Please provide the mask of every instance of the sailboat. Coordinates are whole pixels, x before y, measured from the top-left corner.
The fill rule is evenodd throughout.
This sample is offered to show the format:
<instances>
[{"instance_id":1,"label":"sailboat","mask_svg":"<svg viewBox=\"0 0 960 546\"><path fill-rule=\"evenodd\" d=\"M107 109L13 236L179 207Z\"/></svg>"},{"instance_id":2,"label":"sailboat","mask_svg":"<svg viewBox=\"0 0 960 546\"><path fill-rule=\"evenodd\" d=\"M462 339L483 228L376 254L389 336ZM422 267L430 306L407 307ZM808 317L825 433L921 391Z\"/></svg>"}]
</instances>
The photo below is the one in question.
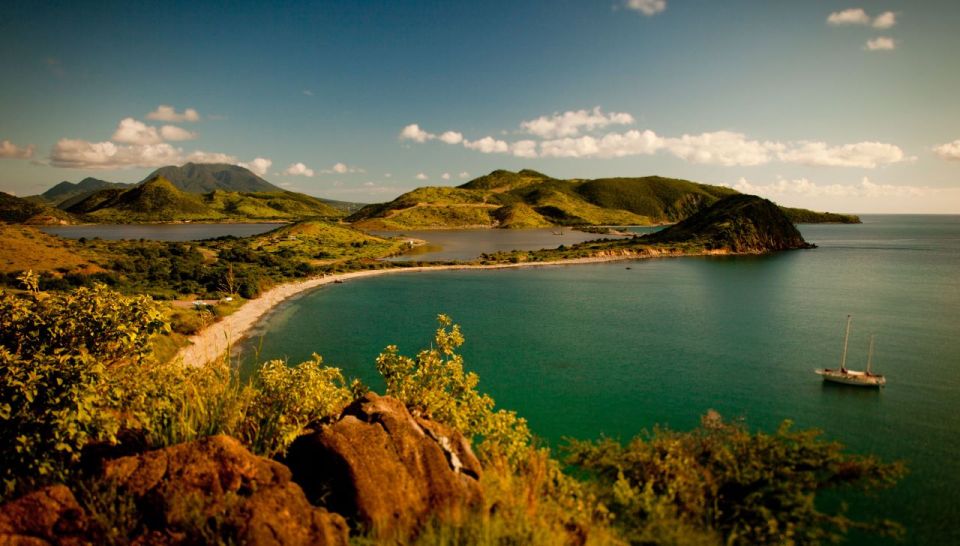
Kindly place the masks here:
<instances>
[{"instance_id":1,"label":"sailboat","mask_svg":"<svg viewBox=\"0 0 960 546\"><path fill-rule=\"evenodd\" d=\"M871 335L866 370L862 371L851 370L846 368L846 360L848 343L852 316L848 314L842 355L839 369L818 369L814 372L821 375L824 381L838 383L855 386L879 388L884 386L886 381L884 375L872 373L872 360L874 349L874 336Z\"/></svg>"}]
</instances>

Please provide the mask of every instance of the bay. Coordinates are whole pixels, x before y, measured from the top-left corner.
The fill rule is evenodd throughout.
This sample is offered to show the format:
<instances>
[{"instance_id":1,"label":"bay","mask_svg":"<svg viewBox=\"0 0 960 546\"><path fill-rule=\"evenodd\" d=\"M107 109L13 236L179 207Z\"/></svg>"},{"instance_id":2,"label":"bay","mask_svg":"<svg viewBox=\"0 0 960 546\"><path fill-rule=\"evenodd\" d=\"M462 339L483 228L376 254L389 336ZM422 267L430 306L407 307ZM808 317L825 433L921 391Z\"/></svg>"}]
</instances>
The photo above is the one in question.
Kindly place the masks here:
<instances>
[{"instance_id":1,"label":"bay","mask_svg":"<svg viewBox=\"0 0 960 546\"><path fill-rule=\"evenodd\" d=\"M954 520L960 509L960 310L960 216L869 216L862 225L802 225L803 235L820 248L764 256L680 258L507 270L401 273L324 287L278 309L264 321L260 358L287 358L292 364L307 359L314 352L378 389L381 385L373 364L376 356L388 343L411 355L430 343L437 313L446 313L462 326L467 340L463 348L466 366L480 375L482 390L528 419L535 433L556 446L563 437L594 438L602 434L626 439L657 424L688 430L712 407L728 418L744 418L749 426L772 431L783 419L792 419L799 428L815 427L854 450L907 461L911 473L896 488L869 499L855 499L854 513L895 519L908 526L907 544L959 544L960 530ZM869 334L876 334L875 370L887 376L888 386L880 392L823 385L812 369L839 363L846 314L854 315L848 360L857 369L865 363ZM881 544L876 538L853 536L852 544Z\"/></svg>"},{"instance_id":2,"label":"bay","mask_svg":"<svg viewBox=\"0 0 960 546\"><path fill-rule=\"evenodd\" d=\"M39 229L49 234L74 239L85 238L90 239L97 238L109 240L137 240L182 241L201 240L227 236L247 237L267 232L284 225L283 223L182 223L180 224L103 224L60 226L44 226Z\"/></svg>"}]
</instances>

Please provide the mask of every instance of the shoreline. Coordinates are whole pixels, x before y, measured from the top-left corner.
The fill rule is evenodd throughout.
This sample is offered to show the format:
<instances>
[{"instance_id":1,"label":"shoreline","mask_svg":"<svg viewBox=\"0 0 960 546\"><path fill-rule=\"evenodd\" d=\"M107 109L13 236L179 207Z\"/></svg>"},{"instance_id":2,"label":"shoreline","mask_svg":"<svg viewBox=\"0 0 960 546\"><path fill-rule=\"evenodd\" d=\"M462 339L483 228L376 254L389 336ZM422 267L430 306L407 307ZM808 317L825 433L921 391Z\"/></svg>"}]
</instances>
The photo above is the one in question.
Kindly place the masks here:
<instances>
[{"instance_id":1,"label":"shoreline","mask_svg":"<svg viewBox=\"0 0 960 546\"><path fill-rule=\"evenodd\" d=\"M589 264L674 256L678 254L662 253L643 254L631 253L541 262L530 262L483 265L476 264L399 267L349 272L312 278L278 285L265 292L258 298L247 302L240 309L207 327L198 333L188 338L189 344L181 348L172 359L188 366L200 366L222 356L235 345L248 337L262 319L281 304L316 288L339 281L344 281L389 274L460 270L492 270ZM725 252L703 253L702 255L729 254Z\"/></svg>"}]
</instances>

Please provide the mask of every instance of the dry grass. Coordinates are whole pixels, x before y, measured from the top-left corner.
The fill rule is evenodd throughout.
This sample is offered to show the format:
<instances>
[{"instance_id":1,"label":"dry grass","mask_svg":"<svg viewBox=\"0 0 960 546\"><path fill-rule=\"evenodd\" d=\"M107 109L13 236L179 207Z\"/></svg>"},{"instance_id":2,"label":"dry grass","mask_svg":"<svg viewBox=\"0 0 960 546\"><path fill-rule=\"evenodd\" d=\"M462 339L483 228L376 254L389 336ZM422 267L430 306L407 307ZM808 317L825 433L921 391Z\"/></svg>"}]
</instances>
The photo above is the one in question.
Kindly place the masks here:
<instances>
[{"instance_id":1,"label":"dry grass","mask_svg":"<svg viewBox=\"0 0 960 546\"><path fill-rule=\"evenodd\" d=\"M104 271L94 263L94 253L84 249L77 243L52 236L29 226L0 224L0 273L28 270L58 274L58 270L70 270L81 273L88 274Z\"/></svg>"}]
</instances>

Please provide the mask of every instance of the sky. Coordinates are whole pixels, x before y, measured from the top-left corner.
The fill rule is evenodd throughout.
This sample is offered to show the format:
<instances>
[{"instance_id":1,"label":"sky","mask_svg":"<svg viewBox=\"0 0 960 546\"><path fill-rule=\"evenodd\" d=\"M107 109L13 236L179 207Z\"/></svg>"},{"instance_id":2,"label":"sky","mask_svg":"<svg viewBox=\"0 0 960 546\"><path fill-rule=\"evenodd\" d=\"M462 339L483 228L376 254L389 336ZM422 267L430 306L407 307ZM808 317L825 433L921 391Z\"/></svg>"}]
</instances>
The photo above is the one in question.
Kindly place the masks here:
<instances>
[{"instance_id":1,"label":"sky","mask_svg":"<svg viewBox=\"0 0 960 546\"><path fill-rule=\"evenodd\" d=\"M40 193L62 180L78 181L88 176L119 182L138 182L159 166L195 161L239 163L286 189L346 201L381 202L422 185L456 185L496 169L533 169L560 178L660 175L734 187L791 206L855 213L960 213L960 2L953 0L639 0L270 2L129 1L6 2L0 12L0 190L22 196Z\"/></svg>"}]
</instances>

